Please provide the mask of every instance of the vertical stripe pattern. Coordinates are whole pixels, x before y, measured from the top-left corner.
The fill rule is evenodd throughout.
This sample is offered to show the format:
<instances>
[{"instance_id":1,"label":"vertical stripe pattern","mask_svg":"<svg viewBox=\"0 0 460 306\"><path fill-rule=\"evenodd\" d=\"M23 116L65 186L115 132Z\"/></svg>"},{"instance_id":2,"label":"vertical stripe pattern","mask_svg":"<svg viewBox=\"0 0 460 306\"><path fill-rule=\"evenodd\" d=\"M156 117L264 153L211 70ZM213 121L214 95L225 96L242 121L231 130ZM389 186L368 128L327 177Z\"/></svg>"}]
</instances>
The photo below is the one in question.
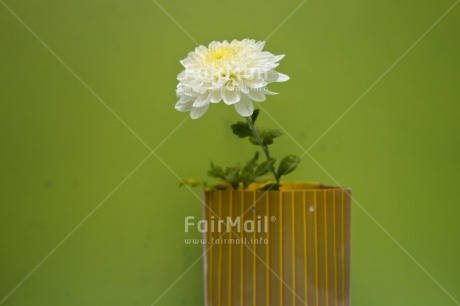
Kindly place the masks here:
<instances>
[{"instance_id":1,"label":"vertical stripe pattern","mask_svg":"<svg viewBox=\"0 0 460 306\"><path fill-rule=\"evenodd\" d=\"M351 190L343 188L324 187L308 189L264 192L258 191L206 191L202 217L207 221L209 231L203 234L208 243L205 248L211 247L204 257L205 306L212 306L265 306L273 305L286 306L350 306L350 242Z\"/></svg>"}]
</instances>

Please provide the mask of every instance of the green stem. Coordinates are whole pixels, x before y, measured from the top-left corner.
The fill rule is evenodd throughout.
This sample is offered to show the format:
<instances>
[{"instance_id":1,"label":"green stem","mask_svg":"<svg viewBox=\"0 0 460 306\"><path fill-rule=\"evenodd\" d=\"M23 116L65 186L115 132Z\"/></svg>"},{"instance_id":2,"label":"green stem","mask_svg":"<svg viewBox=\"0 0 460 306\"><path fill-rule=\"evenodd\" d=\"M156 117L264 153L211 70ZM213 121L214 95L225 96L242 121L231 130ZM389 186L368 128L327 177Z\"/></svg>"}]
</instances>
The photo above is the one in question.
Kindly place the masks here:
<instances>
[{"instance_id":1,"label":"green stem","mask_svg":"<svg viewBox=\"0 0 460 306\"><path fill-rule=\"evenodd\" d=\"M271 158L268 147L267 145L263 144L263 141L253 123L250 117L246 117L246 120L249 127L254 137L264 153L268 161L269 160L272 159ZM274 176L276 181L276 185L280 183L280 177L276 171L275 170L273 166L272 167L271 165L270 170Z\"/></svg>"}]
</instances>

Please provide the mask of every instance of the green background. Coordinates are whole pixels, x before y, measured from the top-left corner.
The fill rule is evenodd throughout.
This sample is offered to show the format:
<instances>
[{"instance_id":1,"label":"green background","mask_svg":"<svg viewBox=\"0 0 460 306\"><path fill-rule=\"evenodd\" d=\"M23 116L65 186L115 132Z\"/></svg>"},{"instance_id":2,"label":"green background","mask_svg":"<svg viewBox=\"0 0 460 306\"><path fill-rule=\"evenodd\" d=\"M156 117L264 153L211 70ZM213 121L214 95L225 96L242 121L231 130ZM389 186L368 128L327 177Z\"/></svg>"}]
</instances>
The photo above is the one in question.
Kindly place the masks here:
<instances>
[{"instance_id":1,"label":"green background","mask_svg":"<svg viewBox=\"0 0 460 306\"><path fill-rule=\"evenodd\" d=\"M352 186L356 201L353 206L352 277L352 301L354 306L460 305L460 221L460 192L458 175L460 171L460 4L455 7L427 33L434 23L454 4L454 0L418 0L286 1L262 0L136 1L66 0L20 1L0 0L0 136L0 305L203 305L201 260L189 268L201 255L201 246L185 246L183 238L200 236L196 233L184 233L184 216L200 216L200 193L178 188L177 176L204 176L210 159L223 164L247 158L254 148L232 136L228 125L239 118L234 109L221 104L215 105L199 120L186 120L172 135L167 137L188 115L174 111L176 78L181 69L179 62L197 45L216 40L239 38L267 39L266 50L286 56L278 70L291 76L291 81L269 87L281 93L264 103L260 124L277 126L270 116L298 142L299 146L287 134L277 141L273 154L300 153L314 145L309 152L317 162L307 156L290 179ZM150 151L133 133L155 152Z\"/></svg>"}]
</instances>

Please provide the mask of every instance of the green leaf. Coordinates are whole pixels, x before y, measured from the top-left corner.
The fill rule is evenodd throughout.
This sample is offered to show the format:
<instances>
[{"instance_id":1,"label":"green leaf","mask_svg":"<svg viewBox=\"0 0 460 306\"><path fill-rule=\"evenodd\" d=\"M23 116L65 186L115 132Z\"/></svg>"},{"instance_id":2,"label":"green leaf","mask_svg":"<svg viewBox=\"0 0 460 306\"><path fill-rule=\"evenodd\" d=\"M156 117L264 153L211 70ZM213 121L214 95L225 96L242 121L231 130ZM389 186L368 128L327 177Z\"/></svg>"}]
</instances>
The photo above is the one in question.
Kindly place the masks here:
<instances>
[{"instance_id":1,"label":"green leaf","mask_svg":"<svg viewBox=\"0 0 460 306\"><path fill-rule=\"evenodd\" d=\"M259 129L258 132L261 139L263 145L267 145L272 144L274 139L283 135L281 131L277 129ZM249 139L251 143L255 145L259 145L257 139L253 136L252 135Z\"/></svg>"},{"instance_id":2,"label":"green leaf","mask_svg":"<svg viewBox=\"0 0 460 306\"><path fill-rule=\"evenodd\" d=\"M276 129L265 129L267 130L262 130L261 137L264 145L268 145L273 143L273 139L281 136L282 134L282 132L280 130Z\"/></svg>"},{"instance_id":3,"label":"green leaf","mask_svg":"<svg viewBox=\"0 0 460 306\"><path fill-rule=\"evenodd\" d=\"M192 186L190 187L195 187L200 186L203 182L201 180L194 178L183 178L179 184L179 187L181 187L185 185Z\"/></svg>"},{"instance_id":4,"label":"green leaf","mask_svg":"<svg viewBox=\"0 0 460 306\"><path fill-rule=\"evenodd\" d=\"M243 170L240 175L239 177L239 181L243 183L243 187L246 188L253 182L255 177L254 175L254 171L252 170Z\"/></svg>"},{"instance_id":5,"label":"green leaf","mask_svg":"<svg viewBox=\"0 0 460 306\"><path fill-rule=\"evenodd\" d=\"M216 184L212 185L208 183L205 181L203 181L203 186L206 191L215 190L226 190L227 188L228 187L224 184Z\"/></svg>"},{"instance_id":6,"label":"green leaf","mask_svg":"<svg viewBox=\"0 0 460 306\"><path fill-rule=\"evenodd\" d=\"M215 163L211 162L210 166L210 170L207 172L209 176L216 178L223 178L224 174L224 173L223 169L219 166L213 164Z\"/></svg>"},{"instance_id":7,"label":"green leaf","mask_svg":"<svg viewBox=\"0 0 460 306\"><path fill-rule=\"evenodd\" d=\"M255 176L258 177L264 175L269 172L270 172L273 167L275 162L276 162L276 159L272 158L266 161L265 161L259 165L255 171Z\"/></svg>"},{"instance_id":8,"label":"green leaf","mask_svg":"<svg viewBox=\"0 0 460 306\"><path fill-rule=\"evenodd\" d=\"M226 190L227 188L226 186L216 185L212 186L213 189L211 190Z\"/></svg>"},{"instance_id":9,"label":"green leaf","mask_svg":"<svg viewBox=\"0 0 460 306\"><path fill-rule=\"evenodd\" d=\"M294 155L289 155L285 157L284 157L282 161L280 163L278 170L278 175L280 176L285 175L292 172L294 170L295 170L300 162L300 158L298 156Z\"/></svg>"},{"instance_id":10,"label":"green leaf","mask_svg":"<svg viewBox=\"0 0 460 306\"><path fill-rule=\"evenodd\" d=\"M270 183L263 186L263 187L258 190L265 191L279 191L279 188L283 185L276 183Z\"/></svg>"},{"instance_id":11,"label":"green leaf","mask_svg":"<svg viewBox=\"0 0 460 306\"><path fill-rule=\"evenodd\" d=\"M252 137L249 137L249 141L254 145L259 145L259 143L255 137L254 136L250 136Z\"/></svg>"},{"instance_id":12,"label":"green leaf","mask_svg":"<svg viewBox=\"0 0 460 306\"><path fill-rule=\"evenodd\" d=\"M253 182L254 182L255 177L254 172L251 168L251 170L243 170L241 174L240 175L239 180L243 183L243 187L246 188Z\"/></svg>"},{"instance_id":13,"label":"green leaf","mask_svg":"<svg viewBox=\"0 0 460 306\"><path fill-rule=\"evenodd\" d=\"M253 112L253 114L251 116L251 120L253 124L254 125L256 121L260 111L259 109L255 109Z\"/></svg>"},{"instance_id":14,"label":"green leaf","mask_svg":"<svg viewBox=\"0 0 460 306\"><path fill-rule=\"evenodd\" d=\"M232 130L234 134L241 138L244 138L252 135L252 133L248 124L244 122L240 121L236 123L231 125Z\"/></svg>"},{"instance_id":15,"label":"green leaf","mask_svg":"<svg viewBox=\"0 0 460 306\"><path fill-rule=\"evenodd\" d=\"M257 165L257 161L259 157L259 152L256 152L253 158L247 162L243 170L253 170Z\"/></svg>"},{"instance_id":16,"label":"green leaf","mask_svg":"<svg viewBox=\"0 0 460 306\"><path fill-rule=\"evenodd\" d=\"M244 188L247 188L255 179L255 168L256 168L258 164L257 162L259 158L259 152L256 152L252 159L247 162L245 166L242 170L240 174L239 179L243 184Z\"/></svg>"},{"instance_id":17,"label":"green leaf","mask_svg":"<svg viewBox=\"0 0 460 306\"><path fill-rule=\"evenodd\" d=\"M223 179L228 183L235 189L238 189L239 185L239 176L240 168L235 166L236 167L226 167L225 174L223 175Z\"/></svg>"}]
</instances>

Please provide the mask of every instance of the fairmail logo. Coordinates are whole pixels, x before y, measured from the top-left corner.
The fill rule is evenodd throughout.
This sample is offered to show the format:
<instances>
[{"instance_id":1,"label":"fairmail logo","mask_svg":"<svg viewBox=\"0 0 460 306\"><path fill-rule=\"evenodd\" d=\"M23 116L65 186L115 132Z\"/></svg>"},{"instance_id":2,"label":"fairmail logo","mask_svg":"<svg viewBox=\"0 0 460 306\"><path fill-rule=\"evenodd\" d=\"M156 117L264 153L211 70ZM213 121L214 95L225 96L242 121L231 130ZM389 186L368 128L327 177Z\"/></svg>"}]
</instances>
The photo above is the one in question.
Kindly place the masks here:
<instances>
[{"instance_id":1,"label":"fairmail logo","mask_svg":"<svg viewBox=\"0 0 460 306\"><path fill-rule=\"evenodd\" d=\"M204 233L209 232L216 232L220 233L225 232L234 232L239 233L243 231L247 233L268 233L268 226L269 222L275 222L277 218L273 216L269 218L268 216L258 216L254 219L249 219L242 221L241 215L235 218L229 216L225 217L227 218L219 219L211 215L210 220L205 220L201 219L196 221L194 216L187 216L184 221L185 231L188 233L191 228L196 228L199 232Z\"/></svg>"}]
</instances>

